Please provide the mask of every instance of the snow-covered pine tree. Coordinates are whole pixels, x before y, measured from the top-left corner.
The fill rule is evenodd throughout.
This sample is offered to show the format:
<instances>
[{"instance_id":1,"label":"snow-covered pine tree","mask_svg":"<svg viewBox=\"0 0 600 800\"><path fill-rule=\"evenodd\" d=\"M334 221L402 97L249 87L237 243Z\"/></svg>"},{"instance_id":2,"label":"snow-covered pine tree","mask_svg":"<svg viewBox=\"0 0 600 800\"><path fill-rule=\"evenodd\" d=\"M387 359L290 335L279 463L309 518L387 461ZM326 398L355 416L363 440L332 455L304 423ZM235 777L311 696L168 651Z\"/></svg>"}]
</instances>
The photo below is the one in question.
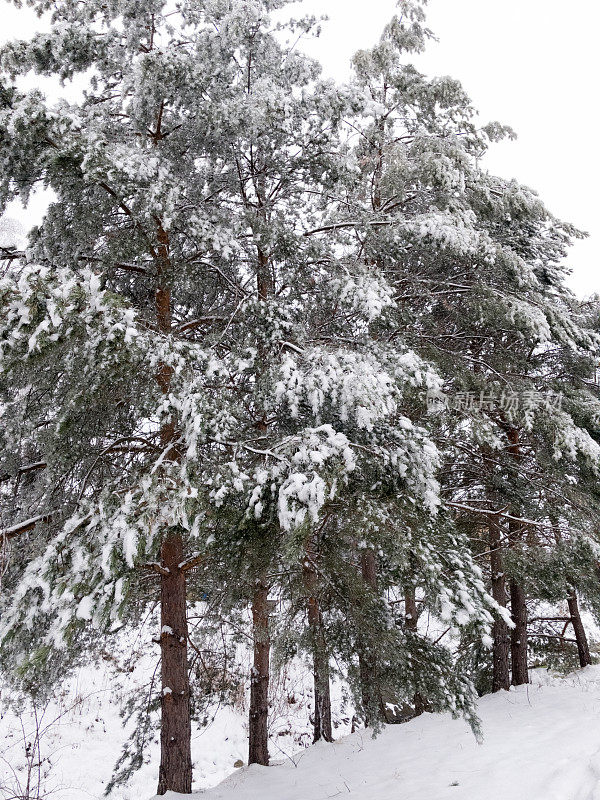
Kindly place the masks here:
<instances>
[{"instance_id":1,"label":"snow-covered pine tree","mask_svg":"<svg viewBox=\"0 0 600 800\"><path fill-rule=\"evenodd\" d=\"M363 99L363 114L352 122L357 136L354 183L342 202L330 208L329 226L347 232L347 241L367 264L376 265L395 290L396 328L420 355L436 366L449 393L466 395L466 406L439 429L432 422L432 433L447 456L444 468L443 495L456 510L468 511L492 531L496 599L506 606L501 542L510 540L511 550L522 548L526 519L534 520L533 529L549 528L554 507L563 525L587 538L594 530L597 511L593 475L598 466L598 450L589 422L582 424L581 404L590 400L586 386L578 388L579 401L572 398L560 359L592 359L598 341L583 326L564 284L566 273L562 263L570 240L579 233L552 217L532 190L487 174L480 164L489 143L512 132L495 122L480 129L475 125L475 112L459 83L448 78L427 80L405 58L423 49L429 37L421 4L399 3L401 13L387 27L378 46L355 56L356 86ZM509 580L515 629L512 635L513 669L516 682L527 680L524 588L515 575ZM499 686L509 686L508 628L501 618L495 623ZM562 411L547 400L547 393L568 391ZM482 412L473 412L469 399L478 401L486 399ZM506 408L502 400L509 397L518 399Z\"/></svg>"},{"instance_id":2,"label":"snow-covered pine tree","mask_svg":"<svg viewBox=\"0 0 600 800\"><path fill-rule=\"evenodd\" d=\"M366 274L362 260L344 258L338 238L325 229L322 237L313 237L331 200L329 188L348 167L339 145L332 159L326 157L335 141L318 128L314 163L308 161L313 134L302 126L303 113L287 99L274 118L265 114L264 129L255 121L230 144L235 155L233 196L250 221L243 235L244 263L253 265L258 295L254 314L270 314L263 327L270 338L249 341L256 358L251 406L255 415L253 423L270 449L245 446L235 451L235 461L206 474L206 484L220 486L215 496L219 510L204 526L216 526L211 541L211 557L225 565L239 564L238 580L232 581L232 592L246 591L254 606L256 702L251 703L251 760L267 762L266 697L270 635L267 616L269 592L278 593L277 577L282 569L298 573L308 607L315 611L314 595L308 592L306 563L310 563L310 539L331 516L352 522L356 536L357 519L344 513L345 505L353 512L374 485L377 489L370 503L370 518L358 526L361 538L386 515L390 497L399 494L403 502L416 502L429 514L435 505L435 454L422 430L404 416L411 395L436 382L434 374L399 343L392 350L379 340L378 324L390 300L388 285L378 274ZM248 65L243 84L254 98L260 76L278 86L281 73L260 30L249 36L241 63ZM449 618L472 618L483 629L489 620L485 598L474 589L474 602L465 615L458 585L452 584ZM328 102L325 131L349 106L344 96L321 84L315 102ZM316 612L308 630L318 686L324 669L319 651L324 649ZM341 453L335 451L335 441L350 443ZM231 531L224 535L222 519L231 519ZM467 550L466 580L478 581L470 572ZM241 310L236 336L244 335ZM467 709L469 690L457 705ZM298 156L298 161L290 161L290 147ZM324 121L318 105L314 119Z\"/></svg>"},{"instance_id":3,"label":"snow-covered pine tree","mask_svg":"<svg viewBox=\"0 0 600 800\"><path fill-rule=\"evenodd\" d=\"M374 314L369 331L375 332L379 348L393 354L407 335L405 324L396 307L392 281L398 277L390 269L384 242L378 251L373 232L398 223L402 201L402 189L391 198L384 197L386 180L383 153L386 149L387 112L385 108L387 85L376 85L382 68L390 69L398 51L419 49L429 35L422 25L423 20L420 7L402 3L404 17L393 20L386 33L381 48L376 48L371 63L369 54L361 53L355 58L359 78L351 93L360 115L347 118L348 130L361 130L360 145L350 149L348 168L341 173L336 192L327 196L326 221L306 232L307 236L323 241L333 237L337 243L336 251L345 261L356 287L367 287L372 297L385 291L385 312ZM395 672L389 665L378 668L379 650L389 628L390 610L382 598L391 585L378 582L378 570L381 552L387 571L402 575L410 586L415 577L405 566L411 561L426 574L431 568L429 558L443 564L451 575L463 558L464 541L446 525L438 526L439 539L404 503L411 498L396 495L393 486L376 474L371 484L385 497L385 514L371 506L371 498L362 494L349 519L350 530L344 548L337 547L337 559L347 550L346 563L357 563L362 577L359 595L364 602L358 602L353 625L344 632L354 631L346 642L345 655L358 653L358 700L367 718L382 718L385 708L378 672ZM412 679L404 661L396 659L395 677L385 679L395 687L387 692L388 697L401 697ZM407 519L412 519L420 530L415 536L416 555L412 560L397 540L406 538ZM439 603L445 592L439 584L437 595L433 588L434 582L424 578L422 582L432 607L439 611ZM436 119L431 107L444 93L444 88L434 87L423 101L427 119ZM405 405L405 412L415 420L423 416L424 407L422 401ZM447 82L450 87L449 107L454 111L457 96L462 103L463 97L453 82ZM364 339L364 320L355 321L352 336L357 343ZM389 651L402 652L403 646L396 637ZM445 561L442 553L456 551L456 560ZM367 117L383 108L385 113L373 122ZM439 685L434 692L438 700L445 695ZM332 525L340 543L339 525ZM355 576L345 584L344 589L357 580ZM462 564L471 575L468 559ZM395 660L387 653L384 658L390 663ZM337 578L345 572L338 565ZM472 127L472 138L477 139L477 131ZM420 550L422 539L426 541L425 550ZM342 613L352 616L348 606ZM342 512L339 517L343 524L346 515ZM409 104L418 105L412 95ZM338 598L350 596L338 591ZM390 87L390 106L394 93ZM366 86L371 77L374 85Z\"/></svg>"},{"instance_id":4,"label":"snow-covered pine tree","mask_svg":"<svg viewBox=\"0 0 600 800\"><path fill-rule=\"evenodd\" d=\"M410 298L398 298L398 255L414 247L428 247L428 228L441 222L436 216L428 217L431 178L429 171L436 170L437 142L444 135L469 135L467 147L481 146L486 137L471 124L472 111L459 85L450 79L428 82L412 68L400 65L404 54L421 50L431 34L424 26L423 10L418 4L400 3L402 13L387 26L380 45L355 57L356 79L352 89L358 115L347 119L347 130L360 132L356 146L351 142L349 168L341 176L336 196L329 198L326 222L306 233L312 237L336 236L339 251L361 271L363 281L382 275L388 286L393 286L383 324L379 319L378 336L392 352L396 343L414 334L406 309L396 301L410 303ZM439 611L439 599L428 580L407 569L408 562L425 574L428 568L421 551L413 557L397 545L396 536L406 537L409 518L441 551L453 552L462 538L455 531L444 544L407 508L395 507L385 525L364 521L363 535L355 538L364 545L357 551L364 595L377 603L392 586L378 581L378 572L382 567L414 586L415 577L433 607ZM359 652L360 702L366 715L375 720L386 716L379 672L395 670L378 666L381 643L376 632L388 629L386 609L377 615L368 604L356 617L356 638L347 652ZM387 690L388 698L405 696L407 665L404 661L395 671L395 689ZM462 239L464 224L459 214L444 221L449 235ZM417 309L429 294L429 286L416 284L418 294ZM415 407L411 418L423 417L423 405ZM395 163L409 150L413 162ZM489 135L502 135L500 126L491 126ZM384 554L381 538L386 527L388 531ZM420 548L421 535L415 535L415 549ZM442 524L437 531L448 533L449 528ZM396 560L400 549L403 557L399 564ZM450 572L457 567L446 564Z\"/></svg>"},{"instance_id":5,"label":"snow-covered pine tree","mask_svg":"<svg viewBox=\"0 0 600 800\"><path fill-rule=\"evenodd\" d=\"M391 350L370 333L392 296L385 277L339 257L337 241L306 236L308 229L320 226L334 172L348 167L335 142L337 121L347 104L344 95L318 79L318 67L275 38L270 13L287 5L283 0L249 3L182 2L175 9L159 0L149 3L92 1L85 4L33 2L38 11L52 13L52 31L3 47L0 129L5 168L1 183L2 205L17 196L25 202L40 183L54 195L42 223L32 233L26 255L14 259L2 278L2 388L8 472L16 476L32 455L46 465L22 506L39 509L33 522L18 517L2 532L26 554L32 528L38 557L14 562L13 594L3 599L2 650L24 673L85 642L87 646L124 622L135 622L146 603L161 599L162 723L159 791L191 791L189 692L187 666L186 575L209 558L240 565L252 589L256 647L250 727L255 761L268 761L265 719L269 653L267 567L286 557L301 565L299 546L321 522L328 506L366 493L375 473L432 515L437 507L436 455L424 430L412 424L401 410L407 387L425 389L435 379L421 361L397 343ZM88 84L79 101L48 103L40 91L21 91L15 79L31 70L64 80L84 75ZM444 610L449 620L487 625L486 596L466 600L459 581ZM389 502L375 493L369 504L371 528ZM157 591L142 590L139 577L146 570L157 574ZM291 23L308 30L312 21Z\"/></svg>"},{"instance_id":6,"label":"snow-covered pine tree","mask_svg":"<svg viewBox=\"0 0 600 800\"><path fill-rule=\"evenodd\" d=\"M532 359L532 381L543 381L561 398L560 407L544 410L530 408L519 432L520 447L519 460L507 476L527 515L542 524L520 525L520 538L509 538L505 569L511 578L511 585L523 585L537 622L544 629L550 607L567 609L566 625L572 624L580 666L590 663L589 649L579 611L578 594L598 619L598 514L600 509L597 490L599 429L598 420L600 411L596 378L598 341L595 324L591 323L581 304L566 296L562 311L567 311L572 324L572 341L556 339L541 346L543 353ZM538 655L551 643L553 632L536 628L533 633L535 649ZM513 682L515 682L515 660L513 656ZM521 625L526 631L526 618Z\"/></svg>"},{"instance_id":7,"label":"snow-covered pine tree","mask_svg":"<svg viewBox=\"0 0 600 800\"><path fill-rule=\"evenodd\" d=\"M397 509L416 508L422 524L410 558L423 571L434 609L452 627L471 625L485 633L491 605L462 538L432 522L438 505L437 454L426 432L406 415L417 401L409 396L437 385L437 378L420 358L403 346L396 322L388 318L395 292L379 259L366 259L327 228L325 214L341 175L354 167L335 137L341 116L348 111L348 95L319 80L317 66L275 37L271 14L286 2L184 2L178 5L92 2L52 4L52 32L6 46L0 54L3 75L0 129L6 169L2 177L2 201L27 197L39 182L51 189L54 198L24 257L14 260L2 279L2 387L11 474L17 474L29 451L47 466L23 505L39 507L34 529L39 556L12 574L14 592L3 608L3 651L25 671L61 651L106 635L118 623L136 622L140 609L160 595L163 729L159 790L190 791L189 704L186 647L186 576L195 566L211 564L231 584L231 602L253 601L255 647L250 726L253 761L268 762L265 716L269 663L269 587L282 564L297 574L311 600L314 586L306 586L307 544L332 511L344 535L330 540L338 578L363 544L375 554L382 527L392 549L407 550L394 520ZM345 658L351 670L379 648L364 609L376 609L377 629L388 642L378 664L414 688L410 661L386 603L368 587L358 585L359 600L344 609L356 621L347 630ZM90 79L81 101L49 104L39 91L21 92L13 80L30 69L66 80L82 74ZM449 656L440 650L435 680L441 706L469 713L472 691L467 682L455 681ZM4 537L18 533L25 553L32 523L16 520ZM157 574L161 591L142 590L139 575L148 570ZM408 581L404 556L385 566ZM312 21L291 24L306 31ZM346 573L348 591L357 582Z\"/></svg>"},{"instance_id":8,"label":"snow-covered pine tree","mask_svg":"<svg viewBox=\"0 0 600 800\"><path fill-rule=\"evenodd\" d=\"M278 359L285 327L273 300L275 285L271 263L278 248L290 247L294 225L271 215L284 188L283 208L303 193L301 182L324 170L331 118L323 118L339 102L328 86L317 94L306 91L317 72L311 63L281 49L269 33L269 12L286 3L237 4L183 3L174 16L164 3L60 4L53 11L53 32L10 46L2 54L4 68L12 76L32 69L66 79L90 69L94 73L82 103L49 108L37 91L24 95L7 88L4 110L3 145L7 146L4 201L18 194L26 201L31 185L42 180L57 196L39 230L35 232L27 260L44 266L18 266L6 277L4 299L9 339L4 359L9 411L18 408L17 373L25 352L33 354L18 375L29 386L28 366L43 373L35 391L43 391L48 402L38 409L32 430L51 428L52 472L61 482L68 462L71 496L62 502L61 515L70 519L39 561L29 566L4 629L14 639L15 624L22 622L22 599L32 588L29 578L39 570L49 579L39 605L57 624L45 638L60 642L78 618L93 620L101 628L119 614L133 613L124 585L134 583L132 569L141 564L158 573L162 582L163 760L158 790L190 791L189 690L186 663L185 575L201 555L185 560L184 540L198 538L201 500L217 507L244 482L234 456L238 437L252 460L270 458L253 443L267 432L263 384L268 381L274 350ZM262 617L257 620L259 659L263 659L252 685L251 740L258 740L256 758L266 761L266 684L268 679L268 648L260 641L264 629L265 587L257 581ZM56 568L58 549L72 558L73 571ZM64 380L59 384L47 365L56 364ZM47 503L54 488L47 469ZM48 443L36 437L40 452L48 450Z\"/></svg>"}]
</instances>

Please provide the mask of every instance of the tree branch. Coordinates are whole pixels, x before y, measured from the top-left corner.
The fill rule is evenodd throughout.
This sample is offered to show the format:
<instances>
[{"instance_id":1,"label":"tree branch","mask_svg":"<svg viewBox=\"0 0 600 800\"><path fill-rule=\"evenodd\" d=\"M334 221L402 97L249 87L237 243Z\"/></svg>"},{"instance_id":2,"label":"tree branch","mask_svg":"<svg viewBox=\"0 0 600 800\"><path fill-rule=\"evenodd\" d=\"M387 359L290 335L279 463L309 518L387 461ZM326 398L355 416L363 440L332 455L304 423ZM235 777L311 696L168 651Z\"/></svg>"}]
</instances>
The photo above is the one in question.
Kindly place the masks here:
<instances>
[{"instance_id":1,"label":"tree branch","mask_svg":"<svg viewBox=\"0 0 600 800\"><path fill-rule=\"evenodd\" d=\"M0 531L0 538L6 540L10 540L24 533L31 531L39 524L46 523L59 513L58 510L53 510L21 522L15 525Z\"/></svg>"}]
</instances>

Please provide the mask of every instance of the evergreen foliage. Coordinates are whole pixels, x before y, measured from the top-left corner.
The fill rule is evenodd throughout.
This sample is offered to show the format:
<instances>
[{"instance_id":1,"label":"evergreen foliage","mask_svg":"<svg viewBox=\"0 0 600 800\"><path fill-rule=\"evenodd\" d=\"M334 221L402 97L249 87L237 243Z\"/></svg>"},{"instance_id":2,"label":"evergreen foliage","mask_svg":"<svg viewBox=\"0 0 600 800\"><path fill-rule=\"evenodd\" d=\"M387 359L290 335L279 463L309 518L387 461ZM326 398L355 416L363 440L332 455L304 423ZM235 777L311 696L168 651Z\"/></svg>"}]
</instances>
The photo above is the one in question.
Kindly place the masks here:
<instances>
[{"instance_id":1,"label":"evergreen foliage","mask_svg":"<svg viewBox=\"0 0 600 800\"><path fill-rule=\"evenodd\" d=\"M164 622L175 572L183 580L183 617L196 608L203 622L192 632L210 648L219 625L250 629L247 607L254 608L254 647L274 645L274 665L303 653L314 663L316 691L326 691L330 671L347 683L362 719L372 726L427 709L463 714L477 731L473 699L492 685L492 633L519 623L515 598L520 590L532 608L578 598L598 617L600 402L595 375L598 341L597 308L579 304L565 286L568 244L581 233L552 216L533 190L488 174L481 162L490 144L514 133L497 122L482 127L461 85L450 78L426 78L409 61L431 38L420 2L403 2L376 46L355 55L352 81L343 88L321 78L319 66L285 38L315 31L316 19L287 20L287 0L87 1L29 2L52 19L51 31L0 49L0 208L42 185L53 192L48 210L22 252L2 245L0 289L0 490L4 573L1 606L2 670L29 692L45 693L74 664L161 602L162 685L128 710L141 714L136 736L118 765L117 782L142 762L151 709L169 709L168 642L187 647L188 633ZM23 91L20 78L30 73L86 82L80 100L50 103L38 89ZM212 697L225 698L231 687L191 659L191 714L203 716ZM487 536L491 520L501 528L500 558L513 596L512 618L492 587ZM161 767L160 793L171 788L168 757ZM279 610L259 617L261 595ZM471 398L464 408L443 404L461 395ZM431 397L442 401L437 413L427 413ZM536 658L547 650L536 638Z\"/></svg>"}]
</instances>

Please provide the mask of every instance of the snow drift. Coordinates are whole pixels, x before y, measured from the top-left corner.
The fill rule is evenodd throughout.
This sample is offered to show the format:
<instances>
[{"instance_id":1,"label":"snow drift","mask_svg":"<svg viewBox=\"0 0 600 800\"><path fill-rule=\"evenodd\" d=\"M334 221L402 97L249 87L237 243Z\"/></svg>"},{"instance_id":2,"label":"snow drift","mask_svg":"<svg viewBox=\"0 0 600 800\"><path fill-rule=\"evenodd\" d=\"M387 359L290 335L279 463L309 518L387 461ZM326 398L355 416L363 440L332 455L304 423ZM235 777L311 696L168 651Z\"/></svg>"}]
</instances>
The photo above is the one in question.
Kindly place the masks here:
<instances>
[{"instance_id":1,"label":"snow drift","mask_svg":"<svg viewBox=\"0 0 600 800\"><path fill-rule=\"evenodd\" d=\"M545 671L535 671L532 685L485 697L478 703L484 738L479 745L464 722L438 715L427 714L406 724L388 727L375 740L364 730L329 745L325 744L310 747L283 763L267 768L254 766L239 769L218 786L198 794L205 800L326 800L345 797L366 800L501 800L600 800L600 667L591 667L562 679L550 677Z\"/></svg>"}]
</instances>

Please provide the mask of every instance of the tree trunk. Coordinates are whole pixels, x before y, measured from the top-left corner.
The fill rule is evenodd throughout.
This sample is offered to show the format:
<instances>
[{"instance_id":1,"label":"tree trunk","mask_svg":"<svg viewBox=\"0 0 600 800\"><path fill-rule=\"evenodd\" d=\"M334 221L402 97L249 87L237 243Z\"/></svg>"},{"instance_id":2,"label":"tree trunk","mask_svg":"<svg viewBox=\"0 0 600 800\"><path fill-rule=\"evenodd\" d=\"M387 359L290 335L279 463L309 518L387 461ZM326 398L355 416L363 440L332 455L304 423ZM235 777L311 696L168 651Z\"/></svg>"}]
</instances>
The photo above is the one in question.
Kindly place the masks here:
<instances>
[{"instance_id":1,"label":"tree trunk","mask_svg":"<svg viewBox=\"0 0 600 800\"><path fill-rule=\"evenodd\" d=\"M409 586L405 588L405 626L407 630L415 634L417 633L418 623L418 610L416 600L415 590L413 586ZM416 717L428 710L428 704L420 692L416 692L414 698L414 711Z\"/></svg>"},{"instance_id":2,"label":"tree trunk","mask_svg":"<svg viewBox=\"0 0 600 800\"><path fill-rule=\"evenodd\" d=\"M162 686L161 709L162 713L161 734L161 758L157 795L164 795L168 790L185 794L191 793L192 773L191 745L190 696L187 647L186 586L185 572L179 566L184 560L183 540L179 534L171 533L164 539L161 550L162 567L164 571L161 577L161 670Z\"/></svg>"},{"instance_id":3,"label":"tree trunk","mask_svg":"<svg viewBox=\"0 0 600 800\"><path fill-rule=\"evenodd\" d=\"M568 604L569 610L577 644L580 666L583 668L592 664L586 633L580 616L577 595L574 589L568 599Z\"/></svg>"},{"instance_id":4,"label":"tree trunk","mask_svg":"<svg viewBox=\"0 0 600 800\"><path fill-rule=\"evenodd\" d=\"M317 577L314 565L314 555L308 546L306 552L306 557L303 564L303 575L304 583L307 594L307 612L313 652L314 694L314 742L323 739L328 742L333 742L331 710L329 661L327 653L319 601L317 597Z\"/></svg>"},{"instance_id":5,"label":"tree trunk","mask_svg":"<svg viewBox=\"0 0 600 800\"><path fill-rule=\"evenodd\" d=\"M192 781L190 692L187 647L188 634L187 617L186 576L180 565L185 561L183 536L173 528L165 533L161 546L161 633L160 637L161 655L161 757L157 795L164 795L168 790L189 795ZM158 250L156 262L158 278L155 300L157 330L167 334L171 332L171 292L163 283L165 274L170 272L169 235L157 219ZM177 447L177 428L175 418L163 425L160 432L161 447L166 450L165 461L177 462L180 457ZM163 394L169 394L173 369L167 364L161 363L155 378Z\"/></svg>"},{"instance_id":6,"label":"tree trunk","mask_svg":"<svg viewBox=\"0 0 600 800\"><path fill-rule=\"evenodd\" d=\"M529 683L528 668L527 610L525 593L521 585L512 579L510 583L511 603L511 615L515 626L511 633L512 684L517 686Z\"/></svg>"},{"instance_id":7,"label":"tree trunk","mask_svg":"<svg viewBox=\"0 0 600 800\"><path fill-rule=\"evenodd\" d=\"M366 642L359 652L359 667L363 707L365 718L365 723L367 727L378 721L386 721L385 708L379 684L378 673L377 655L372 644ZM361 550L361 573L364 582L375 596L377 595L377 569L374 551L370 548Z\"/></svg>"},{"instance_id":8,"label":"tree trunk","mask_svg":"<svg viewBox=\"0 0 600 800\"><path fill-rule=\"evenodd\" d=\"M511 645L512 681L513 685L521 685L529 683L528 668L528 641L526 595L523 586L513 579L510 583L511 611L512 620L515 626L511 631ZM509 451L512 457L517 463L521 461L520 438L519 431L515 428L508 429ZM509 520L509 536L511 548L519 545L522 538L522 525L514 520Z\"/></svg>"},{"instance_id":9,"label":"tree trunk","mask_svg":"<svg viewBox=\"0 0 600 800\"><path fill-rule=\"evenodd\" d=\"M260 582L256 585L252 607L254 642L254 656L251 677L251 687L249 721L249 756L248 763L268 766L269 762L268 741L268 699L270 650L269 623L268 588L264 583Z\"/></svg>"},{"instance_id":10,"label":"tree trunk","mask_svg":"<svg viewBox=\"0 0 600 800\"><path fill-rule=\"evenodd\" d=\"M314 732L313 741L323 740L329 742L333 741L331 705L329 670L329 665L325 649L325 645L321 629L318 642L315 647L314 660L314 692L315 698L314 721Z\"/></svg>"},{"instance_id":11,"label":"tree trunk","mask_svg":"<svg viewBox=\"0 0 600 800\"><path fill-rule=\"evenodd\" d=\"M508 690L510 686L509 661L510 639L507 623L498 617L493 624L493 672L492 691L496 692L502 689ZM506 608L507 601L501 549L501 530L497 516L489 518L489 537L492 596L499 606Z\"/></svg>"},{"instance_id":12,"label":"tree trunk","mask_svg":"<svg viewBox=\"0 0 600 800\"><path fill-rule=\"evenodd\" d=\"M417 633L418 619L418 613L415 590L413 586L405 587L405 623L406 629L414 633Z\"/></svg>"},{"instance_id":13,"label":"tree trunk","mask_svg":"<svg viewBox=\"0 0 600 800\"><path fill-rule=\"evenodd\" d=\"M268 740L268 705L270 653L268 586L263 578L259 578L255 586L252 605L254 648L249 716L249 764L269 765ZM269 256L262 248L259 235L257 242L256 284L258 301L265 304L274 293L274 275ZM252 167L253 181L257 195L258 205L255 211L258 220L265 226L268 222L266 202L265 172L256 166L261 162L257 155ZM257 383L261 380L263 375L268 371L270 359L269 353L263 342L259 341L258 352ZM262 416L255 421L257 428L263 438L268 436L267 410L262 408Z\"/></svg>"}]
</instances>

